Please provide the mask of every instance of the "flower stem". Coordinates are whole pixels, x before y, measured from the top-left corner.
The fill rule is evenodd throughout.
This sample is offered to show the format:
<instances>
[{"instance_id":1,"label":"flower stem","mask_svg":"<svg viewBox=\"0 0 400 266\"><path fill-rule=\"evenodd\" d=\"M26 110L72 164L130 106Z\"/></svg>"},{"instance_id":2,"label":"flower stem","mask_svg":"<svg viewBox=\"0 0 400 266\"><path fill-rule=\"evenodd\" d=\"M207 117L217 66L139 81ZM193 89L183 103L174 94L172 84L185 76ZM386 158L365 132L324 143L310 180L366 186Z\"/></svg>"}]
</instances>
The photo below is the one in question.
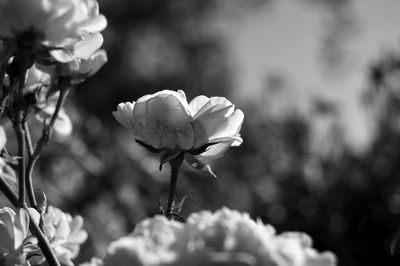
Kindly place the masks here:
<instances>
[{"instance_id":1,"label":"flower stem","mask_svg":"<svg viewBox=\"0 0 400 266\"><path fill-rule=\"evenodd\" d=\"M19 207L22 207L25 203L25 140L21 122L20 118L21 114L18 114L19 117L18 120L14 126L15 131L17 136L18 144L18 155L19 159L18 166L18 189L19 193L17 194L19 195L18 202Z\"/></svg>"},{"instance_id":2,"label":"flower stem","mask_svg":"<svg viewBox=\"0 0 400 266\"><path fill-rule=\"evenodd\" d=\"M69 80L61 80L59 85L60 95L57 102L55 110L48 124L44 126L43 130L42 135L38 141L35 148L30 157L27 164L26 177L25 181L26 181L27 192L31 206L37 209L37 202L34 193L32 178L33 171L35 164L39 157L44 147L48 142L51 136L51 131L53 126L64 103L69 91L69 84L70 86Z\"/></svg>"},{"instance_id":3,"label":"flower stem","mask_svg":"<svg viewBox=\"0 0 400 266\"><path fill-rule=\"evenodd\" d=\"M169 162L171 166L171 176L169 194L168 198L166 216L170 217L173 212L174 202L175 193L178 176L179 169L183 161L184 157L184 153L180 153L178 156L171 160Z\"/></svg>"},{"instance_id":4,"label":"flower stem","mask_svg":"<svg viewBox=\"0 0 400 266\"><path fill-rule=\"evenodd\" d=\"M18 86L16 94L17 96L17 100L16 117L13 123L14 129L16 133L18 144L18 154L19 158L18 167L18 178L19 182L18 186L19 190L19 196L18 201L21 208L25 203L25 169L26 165L25 140L25 135L23 125L25 118L26 107L23 98L23 91L25 83L27 76L27 70L25 64L21 63L19 68L18 81Z\"/></svg>"}]
</instances>

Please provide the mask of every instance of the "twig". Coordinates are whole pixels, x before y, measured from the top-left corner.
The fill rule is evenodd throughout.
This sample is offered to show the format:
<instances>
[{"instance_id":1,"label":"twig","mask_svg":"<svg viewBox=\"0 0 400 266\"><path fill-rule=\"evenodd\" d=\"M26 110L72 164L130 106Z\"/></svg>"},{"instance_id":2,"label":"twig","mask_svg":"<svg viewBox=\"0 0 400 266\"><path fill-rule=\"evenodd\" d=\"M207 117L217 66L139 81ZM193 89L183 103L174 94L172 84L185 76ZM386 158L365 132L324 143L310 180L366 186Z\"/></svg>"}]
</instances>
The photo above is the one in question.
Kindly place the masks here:
<instances>
[{"instance_id":1,"label":"twig","mask_svg":"<svg viewBox=\"0 0 400 266\"><path fill-rule=\"evenodd\" d=\"M22 207L25 203L25 140L23 130L20 119L21 119L21 112L19 112L18 116L17 121L14 125L14 129L16 133L17 137L18 145L18 187L19 194L18 192L19 198L18 197L19 207Z\"/></svg>"},{"instance_id":2,"label":"twig","mask_svg":"<svg viewBox=\"0 0 400 266\"><path fill-rule=\"evenodd\" d=\"M44 126L43 130L42 135L38 141L34 150L28 161L26 173L26 184L28 196L32 207L37 208L37 202L34 193L32 178L33 171L35 164L39 157L44 147L48 142L50 138L52 128L64 103L69 91L69 81L65 81L61 80L59 86L60 84L60 95L57 102L55 110L48 124Z\"/></svg>"},{"instance_id":3,"label":"twig","mask_svg":"<svg viewBox=\"0 0 400 266\"><path fill-rule=\"evenodd\" d=\"M26 120L23 124L24 133L25 141L28 151L29 159L33 154L33 148L32 141L30 133L29 126Z\"/></svg>"},{"instance_id":4,"label":"twig","mask_svg":"<svg viewBox=\"0 0 400 266\"><path fill-rule=\"evenodd\" d=\"M19 206L22 207L25 203L25 169L26 165L25 146L25 134L22 126L24 122L25 118L25 106L23 98L23 91L25 83L27 76L27 69L21 64L19 73L17 83L18 81L17 100L16 117L13 123L14 129L16 133L18 144L18 154L19 158L18 167L18 178L19 182L18 186L19 190Z\"/></svg>"}]
</instances>

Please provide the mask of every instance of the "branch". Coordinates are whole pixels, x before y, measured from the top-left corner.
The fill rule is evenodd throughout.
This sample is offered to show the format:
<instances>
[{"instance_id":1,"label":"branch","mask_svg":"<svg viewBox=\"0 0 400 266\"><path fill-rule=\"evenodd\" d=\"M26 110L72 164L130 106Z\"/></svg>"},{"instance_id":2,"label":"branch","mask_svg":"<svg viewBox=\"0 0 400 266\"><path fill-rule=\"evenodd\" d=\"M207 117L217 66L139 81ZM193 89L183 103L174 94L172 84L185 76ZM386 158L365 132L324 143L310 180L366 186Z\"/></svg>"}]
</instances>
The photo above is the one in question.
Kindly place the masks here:
<instances>
[{"instance_id":1,"label":"branch","mask_svg":"<svg viewBox=\"0 0 400 266\"><path fill-rule=\"evenodd\" d=\"M26 183L27 191L29 199L31 206L37 209L37 202L34 193L32 178L33 170L36 162L40 156L43 149L48 142L51 136L51 131L57 118L60 111L64 103L69 91L69 81L61 80L59 85L60 87L60 95L57 101L56 107L54 112L48 124L44 126L43 130L42 135L38 141L34 150L28 161L26 173L26 180L25 178Z\"/></svg>"}]
</instances>

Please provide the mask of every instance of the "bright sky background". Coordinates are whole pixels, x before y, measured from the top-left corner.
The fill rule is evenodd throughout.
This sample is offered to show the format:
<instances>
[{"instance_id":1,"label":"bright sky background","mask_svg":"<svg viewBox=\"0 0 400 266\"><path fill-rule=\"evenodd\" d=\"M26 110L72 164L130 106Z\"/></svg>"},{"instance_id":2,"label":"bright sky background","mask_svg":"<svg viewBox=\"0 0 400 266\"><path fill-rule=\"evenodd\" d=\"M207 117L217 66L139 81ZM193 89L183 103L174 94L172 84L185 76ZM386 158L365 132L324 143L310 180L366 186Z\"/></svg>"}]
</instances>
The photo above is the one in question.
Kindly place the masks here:
<instances>
[{"instance_id":1,"label":"bright sky background","mask_svg":"<svg viewBox=\"0 0 400 266\"><path fill-rule=\"evenodd\" d=\"M328 69L320 59L322 43L321 39L324 33L329 16L328 12L320 7L295 0L280 0L257 10L235 22L230 21L229 25L224 25L227 36L231 54L233 58L236 82L236 94L240 99L255 98L256 93L262 93L266 78L269 73L280 73L288 80L288 85L293 92L291 104L299 103L313 95L321 95L340 103L343 123L347 129L349 140L357 145L362 145L367 142L370 137L365 111L361 106L359 96L365 80L365 70L368 63L375 61L386 50L400 48L400 0L354 0L349 9L356 22L356 30L342 46L348 53L339 70Z\"/></svg>"}]
</instances>

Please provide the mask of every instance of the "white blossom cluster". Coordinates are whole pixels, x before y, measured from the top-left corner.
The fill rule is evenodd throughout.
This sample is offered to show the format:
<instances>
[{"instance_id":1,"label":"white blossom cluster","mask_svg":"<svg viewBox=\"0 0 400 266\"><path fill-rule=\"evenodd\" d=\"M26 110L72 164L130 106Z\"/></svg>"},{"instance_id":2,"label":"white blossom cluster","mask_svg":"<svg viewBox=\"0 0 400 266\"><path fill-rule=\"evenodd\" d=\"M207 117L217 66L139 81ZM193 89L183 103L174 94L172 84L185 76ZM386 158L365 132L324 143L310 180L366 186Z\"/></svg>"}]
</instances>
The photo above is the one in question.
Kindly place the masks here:
<instances>
[{"instance_id":1,"label":"white blossom cluster","mask_svg":"<svg viewBox=\"0 0 400 266\"><path fill-rule=\"evenodd\" d=\"M296 232L289 232L278 234L272 226L263 224L260 220L254 222L247 213L242 213L225 208L213 213L205 211L191 214L188 218L186 223L181 223L169 220L162 216L157 216L145 220L138 224L131 234L112 243L109 247L104 266L122 265L155 266L190 265L215 266L219 265L286 266L329 266L336 265L334 255L330 252L318 253L312 246L311 238L307 234Z\"/></svg>"}]
</instances>

